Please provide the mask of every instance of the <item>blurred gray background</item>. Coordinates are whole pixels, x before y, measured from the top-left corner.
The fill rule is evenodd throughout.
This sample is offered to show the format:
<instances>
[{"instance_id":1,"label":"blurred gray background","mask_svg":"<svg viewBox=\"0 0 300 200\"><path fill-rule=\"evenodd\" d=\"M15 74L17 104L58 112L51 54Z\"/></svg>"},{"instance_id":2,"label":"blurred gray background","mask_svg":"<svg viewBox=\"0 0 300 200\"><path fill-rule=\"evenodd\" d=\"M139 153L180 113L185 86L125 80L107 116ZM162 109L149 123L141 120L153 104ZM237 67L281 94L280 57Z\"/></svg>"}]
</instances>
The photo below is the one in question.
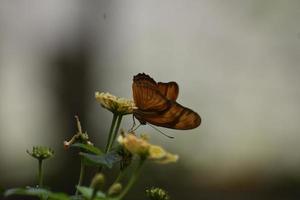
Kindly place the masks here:
<instances>
[{"instance_id":1,"label":"blurred gray background","mask_svg":"<svg viewBox=\"0 0 300 200\"><path fill-rule=\"evenodd\" d=\"M203 120L199 128L188 131L177 131L161 128L164 132L175 136L174 140L167 139L149 127L141 127L139 131L149 133L153 142L163 145L167 149L180 155L179 163L166 166L150 164L145 168L141 180L128 199L143 199L143 188L154 185L166 188L174 200L186 198L201 199L299 199L300 184L300 87L300 67L300 0L254 0L250 1L228 0L180 0L149 1L139 0L116 1L112 0L70 1L0 0L0 138L0 186L9 187L35 184L36 163L24 151L38 144L52 146L57 156L46 163L46 183L55 190L63 190L72 193L78 177L79 163L76 152L64 151L62 142L73 135L75 131L74 115L79 114L84 129L88 131L93 141L100 146L104 146L112 116L109 112L101 108L94 98L94 91L106 91L121 97L132 98L131 85L133 75L143 71L159 82L176 81L180 88L178 102L198 112ZM121 126L127 129L132 125L132 117L126 117ZM84 181L89 182L92 171Z\"/></svg>"}]
</instances>

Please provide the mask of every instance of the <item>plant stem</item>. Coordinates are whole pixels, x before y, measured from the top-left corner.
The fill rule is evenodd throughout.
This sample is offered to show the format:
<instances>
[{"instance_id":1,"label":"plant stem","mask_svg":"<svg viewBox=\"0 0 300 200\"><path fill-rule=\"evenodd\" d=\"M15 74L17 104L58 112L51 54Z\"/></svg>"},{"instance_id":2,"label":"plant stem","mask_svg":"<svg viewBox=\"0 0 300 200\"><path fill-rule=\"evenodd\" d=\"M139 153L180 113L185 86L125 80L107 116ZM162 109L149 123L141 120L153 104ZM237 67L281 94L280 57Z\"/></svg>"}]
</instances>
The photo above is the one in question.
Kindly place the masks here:
<instances>
[{"instance_id":1,"label":"plant stem","mask_svg":"<svg viewBox=\"0 0 300 200\"><path fill-rule=\"evenodd\" d=\"M106 145L105 152L106 154L109 150L110 142L112 140L113 136L113 132L117 118L118 118L118 115L114 113L113 116L113 117L109 133L108 139Z\"/></svg>"},{"instance_id":2,"label":"plant stem","mask_svg":"<svg viewBox=\"0 0 300 200\"><path fill-rule=\"evenodd\" d=\"M40 188L43 187L43 175L42 164L43 160L41 159L37 160L39 161L38 172L38 178L39 182L38 180L39 183L38 184Z\"/></svg>"},{"instance_id":3,"label":"plant stem","mask_svg":"<svg viewBox=\"0 0 300 200\"><path fill-rule=\"evenodd\" d=\"M118 182L120 182L121 178L122 179L124 175L124 170L120 170L117 177L114 181L112 185Z\"/></svg>"},{"instance_id":4,"label":"plant stem","mask_svg":"<svg viewBox=\"0 0 300 200\"><path fill-rule=\"evenodd\" d=\"M122 115L118 115L117 124L113 134L110 142L108 147L108 151L107 151L108 153L111 148L118 134L122 119L123 116Z\"/></svg>"},{"instance_id":5,"label":"plant stem","mask_svg":"<svg viewBox=\"0 0 300 200\"><path fill-rule=\"evenodd\" d=\"M109 132L109 134L106 145L105 149L105 153L107 153L109 150L110 141L112 140L113 136L113 132L115 127L116 121L118 117L118 115L114 113L113 116L112 122L111 125ZM103 166L101 166L98 168L98 172L101 172L103 168Z\"/></svg>"},{"instance_id":6,"label":"plant stem","mask_svg":"<svg viewBox=\"0 0 300 200\"><path fill-rule=\"evenodd\" d=\"M145 159L141 158L137 167L133 173L133 174L130 179L128 183L122 192L116 199L119 200L123 199L125 195L126 195L133 185L137 180L138 177L141 171L141 169L144 163Z\"/></svg>"},{"instance_id":7,"label":"plant stem","mask_svg":"<svg viewBox=\"0 0 300 200\"><path fill-rule=\"evenodd\" d=\"M98 190L95 188L94 187L91 198L90 199L90 200L94 200L97 194Z\"/></svg>"},{"instance_id":8,"label":"plant stem","mask_svg":"<svg viewBox=\"0 0 300 200\"><path fill-rule=\"evenodd\" d=\"M81 186L82 184L83 179L84 175L85 167L84 165L83 158L81 158L80 169L80 173L78 182L77 186ZM76 191L75 195L78 195L78 190L76 187Z\"/></svg>"}]
</instances>

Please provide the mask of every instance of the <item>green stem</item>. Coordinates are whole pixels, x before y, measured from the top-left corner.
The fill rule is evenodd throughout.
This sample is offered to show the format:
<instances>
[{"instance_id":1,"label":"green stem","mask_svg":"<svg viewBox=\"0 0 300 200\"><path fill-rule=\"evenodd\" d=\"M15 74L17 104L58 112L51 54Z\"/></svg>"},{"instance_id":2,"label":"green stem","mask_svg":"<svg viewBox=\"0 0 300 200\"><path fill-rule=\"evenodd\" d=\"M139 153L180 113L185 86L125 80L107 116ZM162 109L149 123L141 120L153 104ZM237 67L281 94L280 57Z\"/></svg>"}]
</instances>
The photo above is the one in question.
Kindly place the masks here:
<instances>
[{"instance_id":1,"label":"green stem","mask_svg":"<svg viewBox=\"0 0 300 200\"><path fill-rule=\"evenodd\" d=\"M81 158L80 169L80 173L78 182L77 186L81 186L82 184L82 183L84 176L85 168L83 158ZM77 187L76 186L76 191L75 195L78 195L78 191L79 192Z\"/></svg>"},{"instance_id":2,"label":"green stem","mask_svg":"<svg viewBox=\"0 0 300 200\"><path fill-rule=\"evenodd\" d=\"M92 195L90 199L90 200L94 200L97 194L98 190L95 188L94 187Z\"/></svg>"},{"instance_id":3,"label":"green stem","mask_svg":"<svg viewBox=\"0 0 300 200\"><path fill-rule=\"evenodd\" d=\"M105 152L106 154L109 150L110 141L112 140L113 136L113 131L115 127L116 121L118 117L118 115L114 113L113 116L112 122L111 125L109 132L109 134L105 149ZM103 168L103 166L101 166L98 168L98 172L101 172Z\"/></svg>"},{"instance_id":4,"label":"green stem","mask_svg":"<svg viewBox=\"0 0 300 200\"><path fill-rule=\"evenodd\" d=\"M118 134L122 119L123 116L121 115L119 115L117 120L117 124L113 134L112 137L111 141L110 142L108 147L108 151L107 151L108 153L111 148Z\"/></svg>"},{"instance_id":5,"label":"green stem","mask_svg":"<svg viewBox=\"0 0 300 200\"><path fill-rule=\"evenodd\" d=\"M118 115L114 113L113 116L113 117L109 133L109 135L106 145L105 152L106 154L109 150L110 142L112 140L113 136L113 132L117 118L118 118Z\"/></svg>"},{"instance_id":6,"label":"green stem","mask_svg":"<svg viewBox=\"0 0 300 200\"><path fill-rule=\"evenodd\" d=\"M145 159L141 159L139 162L139 163L137 167L133 173L133 174L130 179L128 183L122 192L116 199L119 200L123 199L124 197L132 187L135 182L136 182L139 175L141 171L141 169L144 163Z\"/></svg>"},{"instance_id":7,"label":"green stem","mask_svg":"<svg viewBox=\"0 0 300 200\"><path fill-rule=\"evenodd\" d=\"M39 161L38 171L38 175L39 185L40 188L43 187L43 175L42 164L43 160L41 159L37 160Z\"/></svg>"},{"instance_id":8,"label":"green stem","mask_svg":"<svg viewBox=\"0 0 300 200\"><path fill-rule=\"evenodd\" d=\"M120 170L117 177L114 181L112 185L116 183L120 182L120 181L123 177L125 173L124 174L124 170Z\"/></svg>"}]
</instances>

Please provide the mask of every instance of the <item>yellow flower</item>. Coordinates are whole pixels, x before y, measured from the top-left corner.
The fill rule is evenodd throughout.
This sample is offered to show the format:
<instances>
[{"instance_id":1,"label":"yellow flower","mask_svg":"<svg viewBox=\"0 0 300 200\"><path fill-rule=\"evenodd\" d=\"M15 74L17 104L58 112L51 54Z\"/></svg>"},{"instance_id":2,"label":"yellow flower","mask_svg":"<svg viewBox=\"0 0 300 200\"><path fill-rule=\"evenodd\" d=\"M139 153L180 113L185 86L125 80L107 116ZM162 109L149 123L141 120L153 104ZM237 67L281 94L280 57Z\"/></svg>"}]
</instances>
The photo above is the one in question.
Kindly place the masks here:
<instances>
[{"instance_id":1,"label":"yellow flower","mask_svg":"<svg viewBox=\"0 0 300 200\"><path fill-rule=\"evenodd\" d=\"M161 147L156 145L151 144L146 140L144 135L142 138L140 138L133 134L123 134L118 137L118 142L132 154L136 154L142 157L146 157L147 159L155 161L159 163L164 164L172 162L176 162L178 159L178 155L175 155L168 152Z\"/></svg>"},{"instance_id":2,"label":"yellow flower","mask_svg":"<svg viewBox=\"0 0 300 200\"><path fill-rule=\"evenodd\" d=\"M134 134L127 134L125 137L121 135L118 138L118 142L126 148L129 152L133 154L137 154L141 156L146 156L148 153L150 146L150 144L144 139L136 137Z\"/></svg>"},{"instance_id":3,"label":"yellow flower","mask_svg":"<svg viewBox=\"0 0 300 200\"><path fill-rule=\"evenodd\" d=\"M178 162L177 161L179 158L179 156L174 154L169 153L165 153L167 154L162 158L156 161L161 164L166 164L174 162Z\"/></svg>"},{"instance_id":4,"label":"yellow flower","mask_svg":"<svg viewBox=\"0 0 300 200\"><path fill-rule=\"evenodd\" d=\"M178 155L172 154L168 152L165 151L162 147L155 145L151 145L149 149L149 156L148 158L157 162L161 164L168 164L166 163L176 162L178 159Z\"/></svg>"},{"instance_id":5,"label":"yellow flower","mask_svg":"<svg viewBox=\"0 0 300 200\"><path fill-rule=\"evenodd\" d=\"M149 158L152 159L161 159L166 156L167 153L166 152L162 147L155 145L151 145L149 149Z\"/></svg>"},{"instance_id":6,"label":"yellow flower","mask_svg":"<svg viewBox=\"0 0 300 200\"><path fill-rule=\"evenodd\" d=\"M122 98L117 97L109 93L100 92L96 92L95 95L96 100L101 104L101 106L109 110L114 113L121 114L121 115L132 114L134 108L135 108L133 100Z\"/></svg>"}]
</instances>

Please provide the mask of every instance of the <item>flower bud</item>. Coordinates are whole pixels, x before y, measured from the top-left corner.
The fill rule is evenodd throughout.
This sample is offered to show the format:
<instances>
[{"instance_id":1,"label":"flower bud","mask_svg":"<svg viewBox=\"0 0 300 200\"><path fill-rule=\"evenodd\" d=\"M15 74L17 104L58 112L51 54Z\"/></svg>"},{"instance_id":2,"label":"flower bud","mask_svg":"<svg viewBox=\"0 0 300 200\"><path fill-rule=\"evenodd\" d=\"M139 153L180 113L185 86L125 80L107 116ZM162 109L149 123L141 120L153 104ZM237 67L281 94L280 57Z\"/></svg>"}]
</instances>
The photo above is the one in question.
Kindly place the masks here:
<instances>
[{"instance_id":1,"label":"flower bud","mask_svg":"<svg viewBox=\"0 0 300 200\"><path fill-rule=\"evenodd\" d=\"M108 195L111 196L119 194L122 190L122 186L121 183L115 183L109 188L108 193Z\"/></svg>"},{"instance_id":2,"label":"flower bud","mask_svg":"<svg viewBox=\"0 0 300 200\"><path fill-rule=\"evenodd\" d=\"M105 182L105 178L103 174L102 173L98 173L93 177L90 187L95 189L96 190L101 190L103 187Z\"/></svg>"},{"instance_id":3,"label":"flower bud","mask_svg":"<svg viewBox=\"0 0 300 200\"><path fill-rule=\"evenodd\" d=\"M166 191L160 188L157 188L153 187L151 188L146 190L146 195L152 200L169 200L170 198Z\"/></svg>"}]
</instances>

